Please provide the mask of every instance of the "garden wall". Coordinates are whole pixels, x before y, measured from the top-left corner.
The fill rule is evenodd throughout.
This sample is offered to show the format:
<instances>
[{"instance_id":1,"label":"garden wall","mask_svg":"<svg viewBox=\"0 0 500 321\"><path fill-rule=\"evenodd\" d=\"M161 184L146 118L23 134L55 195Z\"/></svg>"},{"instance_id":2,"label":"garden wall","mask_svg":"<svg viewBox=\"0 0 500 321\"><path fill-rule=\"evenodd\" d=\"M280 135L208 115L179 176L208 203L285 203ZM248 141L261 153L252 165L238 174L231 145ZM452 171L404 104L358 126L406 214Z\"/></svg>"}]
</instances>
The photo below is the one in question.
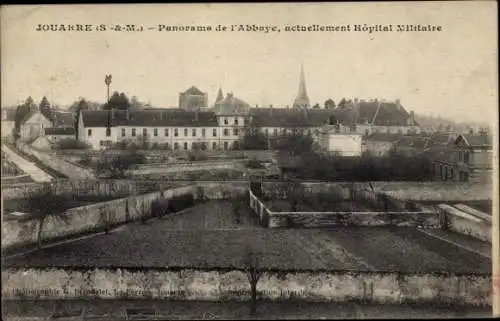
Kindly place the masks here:
<instances>
[{"instance_id":1,"label":"garden wall","mask_svg":"<svg viewBox=\"0 0 500 321\"><path fill-rule=\"evenodd\" d=\"M69 162L59 157L53 152L43 151L37 150L27 145L18 142L18 148L23 152L38 159L42 164L55 170L65 175L71 179L91 179L95 178L94 173L90 170L81 166Z\"/></svg>"},{"instance_id":2,"label":"garden wall","mask_svg":"<svg viewBox=\"0 0 500 321\"><path fill-rule=\"evenodd\" d=\"M442 216L441 220L446 222L450 230L459 233L471 236L480 240L492 243L492 227L491 222L489 222L480 218L457 209L445 204L441 204L433 208Z\"/></svg>"},{"instance_id":3,"label":"garden wall","mask_svg":"<svg viewBox=\"0 0 500 321\"><path fill-rule=\"evenodd\" d=\"M142 299L149 298L196 300L248 300L250 296L250 286L244 271L233 269L192 269L186 268L157 270L149 269L134 270L117 268L84 270L51 268L40 269L20 268L2 270L2 298L31 299L70 298L88 299L99 298L107 299L118 298ZM447 303L482 306L491 306L491 275L427 274L412 274L397 272L304 271L294 271L290 270L272 271L264 271L257 285L257 294L259 298L273 300L286 300L292 298L310 301L336 301L357 300L385 304L396 304L413 302L434 304Z\"/></svg>"},{"instance_id":4,"label":"garden wall","mask_svg":"<svg viewBox=\"0 0 500 321\"><path fill-rule=\"evenodd\" d=\"M43 191L49 191L55 195L103 196L126 196L134 194L139 194L150 191L166 189L181 183L178 182L171 182L159 180L119 180L111 179L89 180L74 180L62 179L44 183L35 183L19 184L2 188L2 195L4 199L11 199L26 198L31 195L39 193Z\"/></svg>"},{"instance_id":5,"label":"garden wall","mask_svg":"<svg viewBox=\"0 0 500 321\"><path fill-rule=\"evenodd\" d=\"M441 228L440 216L436 212L430 211L421 211L411 212L403 210L395 212L294 212L273 212L259 199L250 191L249 194L249 201L250 207L259 217L262 225L269 228L288 227L301 227L312 228L336 226L386 226L409 227L434 228Z\"/></svg>"},{"instance_id":6,"label":"garden wall","mask_svg":"<svg viewBox=\"0 0 500 321\"><path fill-rule=\"evenodd\" d=\"M133 196L69 209L62 215L55 216L50 215L43 221L41 238L42 242L87 233L101 232L110 227L147 217L152 217L152 204L156 199L169 200L180 195L192 194L195 200L227 199L244 194L247 188L245 184L226 184L222 182L191 184L161 191ZM2 223L2 249L6 248L23 246L36 243L39 226L38 220L21 221L15 220L9 220Z\"/></svg>"}]
</instances>

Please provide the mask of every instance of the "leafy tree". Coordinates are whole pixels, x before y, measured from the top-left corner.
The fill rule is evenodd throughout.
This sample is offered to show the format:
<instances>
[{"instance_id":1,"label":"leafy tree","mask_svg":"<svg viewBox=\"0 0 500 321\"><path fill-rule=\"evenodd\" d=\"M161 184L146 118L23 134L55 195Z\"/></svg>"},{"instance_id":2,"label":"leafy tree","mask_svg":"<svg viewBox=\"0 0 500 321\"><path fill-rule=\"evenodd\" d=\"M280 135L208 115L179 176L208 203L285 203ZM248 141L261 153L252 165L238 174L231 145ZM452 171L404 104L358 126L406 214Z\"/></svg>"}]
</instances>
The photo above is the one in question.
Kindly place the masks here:
<instances>
[{"instance_id":1,"label":"leafy tree","mask_svg":"<svg viewBox=\"0 0 500 321\"><path fill-rule=\"evenodd\" d=\"M338 108L342 108L341 109L346 107L347 103L346 99L344 98L342 98L340 102L338 104Z\"/></svg>"},{"instance_id":2,"label":"leafy tree","mask_svg":"<svg viewBox=\"0 0 500 321\"><path fill-rule=\"evenodd\" d=\"M128 151L119 153L120 154L112 153L107 152L109 151L104 151L101 155L100 160L97 162L96 171L98 175L105 175L110 178L125 178L128 170L133 168L136 164L142 164L146 162L145 156L134 149L129 149Z\"/></svg>"},{"instance_id":3,"label":"leafy tree","mask_svg":"<svg viewBox=\"0 0 500 321\"><path fill-rule=\"evenodd\" d=\"M137 96L132 96L130 100L130 108L133 109L138 110L136 109L141 109L145 107L145 104L138 99Z\"/></svg>"},{"instance_id":4,"label":"leafy tree","mask_svg":"<svg viewBox=\"0 0 500 321\"><path fill-rule=\"evenodd\" d=\"M326 100L324 104L324 108L327 109L335 109L336 105L335 107L335 101L334 103L333 99L330 98Z\"/></svg>"},{"instance_id":5,"label":"leafy tree","mask_svg":"<svg viewBox=\"0 0 500 321\"><path fill-rule=\"evenodd\" d=\"M104 105L104 109L108 110L109 109L119 109L124 110L129 109L131 105L129 100L127 96L122 92L123 93L114 92L112 96L110 97L109 102L108 102Z\"/></svg>"},{"instance_id":6,"label":"leafy tree","mask_svg":"<svg viewBox=\"0 0 500 321\"><path fill-rule=\"evenodd\" d=\"M39 110L42 114L43 115L50 120L53 120L53 113L52 108L49 101L48 101L47 97L44 96L40 102L39 106Z\"/></svg>"},{"instance_id":7,"label":"leafy tree","mask_svg":"<svg viewBox=\"0 0 500 321\"><path fill-rule=\"evenodd\" d=\"M257 128L252 126L245 129L242 139L241 147L245 150L255 150L255 149L259 150L268 149L269 145L268 141L268 137L264 134Z\"/></svg>"}]
</instances>

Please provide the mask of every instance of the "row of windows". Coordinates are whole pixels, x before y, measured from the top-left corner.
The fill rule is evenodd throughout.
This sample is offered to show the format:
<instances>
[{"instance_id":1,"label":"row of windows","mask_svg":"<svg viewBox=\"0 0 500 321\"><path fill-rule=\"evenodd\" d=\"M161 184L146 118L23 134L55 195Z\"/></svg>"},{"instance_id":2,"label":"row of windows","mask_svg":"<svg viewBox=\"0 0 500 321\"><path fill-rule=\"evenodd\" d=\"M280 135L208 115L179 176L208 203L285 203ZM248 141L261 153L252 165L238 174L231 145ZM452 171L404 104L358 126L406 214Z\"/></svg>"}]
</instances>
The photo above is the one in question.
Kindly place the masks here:
<instances>
[{"instance_id":1,"label":"row of windows","mask_svg":"<svg viewBox=\"0 0 500 321\"><path fill-rule=\"evenodd\" d=\"M435 168L435 173L439 173L439 177L443 180L456 180L455 175L455 171L453 167L441 165L436 165ZM461 181L467 182L469 178L469 173L465 171L459 171L458 174L458 180Z\"/></svg>"},{"instance_id":2,"label":"row of windows","mask_svg":"<svg viewBox=\"0 0 500 321\"><path fill-rule=\"evenodd\" d=\"M240 132L238 128L233 128L233 136L238 136ZM191 129L191 137L197 137L197 129ZM230 136L230 130L228 129L223 129L223 136ZM131 136L133 137L137 136L136 128L131 128ZM148 136L148 128L143 128L142 132L142 136ZM179 130L175 127L173 134L174 138L179 136ZM169 129L165 128L162 134L166 137L170 136L169 135ZM153 136L158 137L159 133L157 128L153 128ZM188 128L183 130L184 137L189 137L189 132ZM201 131L201 137L206 137L206 129L202 128ZM126 136L126 129L122 127L121 132L121 136L124 137ZM212 129L212 137L217 137L217 129ZM87 133L90 138L92 135L92 129L88 129ZM110 131L106 129L106 136L110 137Z\"/></svg>"},{"instance_id":3,"label":"row of windows","mask_svg":"<svg viewBox=\"0 0 500 321\"><path fill-rule=\"evenodd\" d=\"M234 120L233 124L235 125L239 125L239 120L238 118L234 118ZM229 120L228 118L224 118L223 121L225 125L229 125ZM247 125L248 123L248 119L246 118L244 118L244 124Z\"/></svg>"}]
</instances>

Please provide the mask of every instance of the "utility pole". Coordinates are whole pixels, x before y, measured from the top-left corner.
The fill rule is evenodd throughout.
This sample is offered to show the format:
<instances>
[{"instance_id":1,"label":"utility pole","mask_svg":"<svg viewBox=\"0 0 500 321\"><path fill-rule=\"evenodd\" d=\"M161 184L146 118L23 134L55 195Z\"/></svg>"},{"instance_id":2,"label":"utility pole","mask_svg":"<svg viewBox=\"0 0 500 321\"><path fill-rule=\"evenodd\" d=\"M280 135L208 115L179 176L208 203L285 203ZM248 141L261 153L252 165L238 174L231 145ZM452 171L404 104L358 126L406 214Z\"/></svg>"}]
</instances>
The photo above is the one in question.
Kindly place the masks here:
<instances>
[{"instance_id":1,"label":"utility pole","mask_svg":"<svg viewBox=\"0 0 500 321\"><path fill-rule=\"evenodd\" d=\"M106 103L108 110L108 119L107 126L108 124L106 131L107 131L106 136L110 136L111 130L111 111L109 107L110 97L110 86L112 78L111 74L107 75L105 75L105 79L104 81L107 88Z\"/></svg>"}]
</instances>

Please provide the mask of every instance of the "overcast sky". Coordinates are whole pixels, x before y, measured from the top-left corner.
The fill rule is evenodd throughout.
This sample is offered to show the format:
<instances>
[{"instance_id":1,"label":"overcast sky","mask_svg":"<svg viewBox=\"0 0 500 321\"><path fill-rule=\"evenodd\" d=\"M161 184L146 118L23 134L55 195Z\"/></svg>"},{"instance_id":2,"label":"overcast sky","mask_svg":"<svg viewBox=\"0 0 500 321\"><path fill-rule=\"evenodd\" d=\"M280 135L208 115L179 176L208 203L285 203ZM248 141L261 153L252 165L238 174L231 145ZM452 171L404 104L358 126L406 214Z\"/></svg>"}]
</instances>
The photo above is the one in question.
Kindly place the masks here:
<instances>
[{"instance_id":1,"label":"overcast sky","mask_svg":"<svg viewBox=\"0 0 500 321\"><path fill-rule=\"evenodd\" d=\"M291 105L298 89L300 63L304 64L308 92L312 103L322 103L330 97L338 102L342 97L375 98L392 100L399 98L407 110L459 120L484 121L496 119L497 97L497 47L496 2L405 3L300 4L158 5L13 6L3 7L1 16L2 106L17 104L29 95L38 101L45 95L53 102L66 106L80 97L100 101L105 99L104 74L113 74L112 91L122 91L159 107L177 106L179 92L193 85L208 93L212 104L219 86L251 104ZM168 32L148 31L131 33L121 32L39 32L35 30L38 24L76 24L142 24L145 28L159 25L273 24L283 29L285 25L308 24L335 25L373 24L433 24L442 26L442 32L388 32L384 33L348 32L283 32L278 33L222 32Z\"/></svg>"}]
</instances>

